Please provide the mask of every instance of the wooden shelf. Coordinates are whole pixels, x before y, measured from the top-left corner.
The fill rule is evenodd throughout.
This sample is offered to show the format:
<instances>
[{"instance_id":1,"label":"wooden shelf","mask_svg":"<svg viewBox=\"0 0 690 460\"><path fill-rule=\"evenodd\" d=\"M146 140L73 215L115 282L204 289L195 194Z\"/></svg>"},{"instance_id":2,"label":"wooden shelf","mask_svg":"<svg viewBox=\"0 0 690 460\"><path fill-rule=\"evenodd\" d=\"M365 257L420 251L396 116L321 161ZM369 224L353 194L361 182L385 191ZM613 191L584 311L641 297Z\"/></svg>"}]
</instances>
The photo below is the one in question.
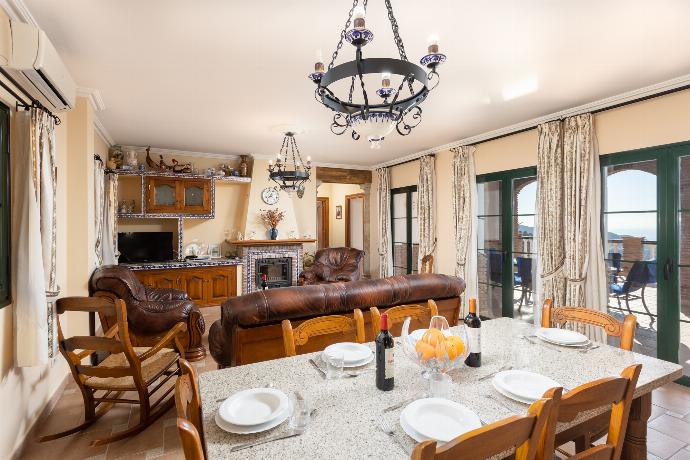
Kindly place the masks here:
<instances>
[{"instance_id":1,"label":"wooden shelf","mask_svg":"<svg viewBox=\"0 0 690 460\"><path fill-rule=\"evenodd\" d=\"M135 176L139 177L143 176L166 177L172 177L196 179L213 179L217 181L232 183L251 183L252 177L225 176L209 176L202 174L176 173L167 171L162 171L148 170L144 171L134 170L123 170L120 169L116 170L110 170L112 173L123 176Z\"/></svg>"},{"instance_id":2,"label":"wooden shelf","mask_svg":"<svg viewBox=\"0 0 690 460\"><path fill-rule=\"evenodd\" d=\"M316 243L317 239L282 239L280 240L234 240L227 242L230 244L240 246L255 246L278 245L298 245L303 244Z\"/></svg>"}]
</instances>

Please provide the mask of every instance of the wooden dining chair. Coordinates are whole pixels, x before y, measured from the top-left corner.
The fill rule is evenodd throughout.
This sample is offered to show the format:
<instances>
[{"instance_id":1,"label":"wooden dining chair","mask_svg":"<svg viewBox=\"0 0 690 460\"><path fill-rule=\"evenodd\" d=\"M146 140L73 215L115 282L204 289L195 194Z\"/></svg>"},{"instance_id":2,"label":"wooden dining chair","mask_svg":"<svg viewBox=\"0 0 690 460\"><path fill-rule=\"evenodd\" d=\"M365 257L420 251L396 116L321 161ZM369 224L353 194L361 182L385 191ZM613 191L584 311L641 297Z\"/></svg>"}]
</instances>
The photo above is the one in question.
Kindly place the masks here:
<instances>
[{"instance_id":1,"label":"wooden dining chair","mask_svg":"<svg viewBox=\"0 0 690 460\"><path fill-rule=\"evenodd\" d=\"M411 317L413 321L417 321L421 327L428 328L431 317L438 315L438 307L433 299L429 299L427 305L419 304L415 304L401 305L389 308L384 312L388 314L388 320L389 328L392 330L395 325L403 323L407 317ZM380 331L380 321L381 313L377 307L370 307L371 329L374 339Z\"/></svg>"},{"instance_id":2,"label":"wooden dining chair","mask_svg":"<svg viewBox=\"0 0 690 460\"><path fill-rule=\"evenodd\" d=\"M567 457L573 460L579 459L614 460L620 459L633 396L642 366L640 363L625 368L619 377L608 377L584 384L566 393L560 398L555 399L556 403L549 419L542 441L544 448L543 453L553 452L555 448L575 439L577 455ZM557 422L572 422L580 413L610 406L610 410L596 417L587 426L577 425L555 434ZM608 419L605 444L593 446L589 434L591 423L597 427L601 418ZM551 396L550 389L544 396ZM558 449L563 454L570 455L566 452Z\"/></svg>"},{"instance_id":3,"label":"wooden dining chair","mask_svg":"<svg viewBox=\"0 0 690 460\"><path fill-rule=\"evenodd\" d=\"M176 383L175 394L175 402L177 413L177 424L182 443L184 453L187 460L203 460L205 457L205 444L203 438L203 427L200 396L196 370L188 361L180 358L179 363L181 374Z\"/></svg>"},{"instance_id":4,"label":"wooden dining chair","mask_svg":"<svg viewBox=\"0 0 690 460\"><path fill-rule=\"evenodd\" d=\"M59 350L67 361L73 377L82 395L84 403L84 421L81 425L59 433L42 437L40 441L49 441L75 433L91 425L115 404L139 405L139 424L92 442L91 446L100 446L141 432L171 408L174 404L173 385L165 385L172 377L179 374L178 360L184 349L180 340L186 328L185 323L179 322L152 347L132 347L128 326L126 306L124 300L105 297L68 297L58 299L56 307ZM90 312L117 317L117 323L101 337L89 336L76 336L65 338L60 319L61 315L70 312ZM107 356L97 365L84 364L84 360L99 352ZM120 397L126 392L133 392L136 399Z\"/></svg>"},{"instance_id":5,"label":"wooden dining chair","mask_svg":"<svg viewBox=\"0 0 690 460\"><path fill-rule=\"evenodd\" d=\"M540 441L543 437L550 416L552 412L553 399L540 399L533 403L529 408L526 415L516 415L479 428L464 434L452 440L441 447L437 447L436 441L427 441L417 444L412 454L412 460L483 460L511 450L515 448L514 460L534 460L539 452L542 457L545 455L539 451L543 447Z\"/></svg>"},{"instance_id":6,"label":"wooden dining chair","mask_svg":"<svg viewBox=\"0 0 690 460\"><path fill-rule=\"evenodd\" d=\"M353 318L341 315L335 315L323 316L310 319L303 322L293 330L292 323L288 320L282 320L283 339L286 356L296 356L296 347L305 345L313 337L328 335L349 336L359 343L364 343L365 339L365 333L363 315L360 309L353 309Z\"/></svg>"},{"instance_id":7,"label":"wooden dining chair","mask_svg":"<svg viewBox=\"0 0 690 460\"><path fill-rule=\"evenodd\" d=\"M541 326L547 328L556 326L562 327L569 323L576 323L592 325L603 329L607 336L620 337L620 348L625 350L632 351L636 327L636 317L631 314L626 315L623 322L619 321L611 315L604 312L598 311L583 307L558 307L554 308L552 299L545 299L542 310Z\"/></svg>"}]
</instances>

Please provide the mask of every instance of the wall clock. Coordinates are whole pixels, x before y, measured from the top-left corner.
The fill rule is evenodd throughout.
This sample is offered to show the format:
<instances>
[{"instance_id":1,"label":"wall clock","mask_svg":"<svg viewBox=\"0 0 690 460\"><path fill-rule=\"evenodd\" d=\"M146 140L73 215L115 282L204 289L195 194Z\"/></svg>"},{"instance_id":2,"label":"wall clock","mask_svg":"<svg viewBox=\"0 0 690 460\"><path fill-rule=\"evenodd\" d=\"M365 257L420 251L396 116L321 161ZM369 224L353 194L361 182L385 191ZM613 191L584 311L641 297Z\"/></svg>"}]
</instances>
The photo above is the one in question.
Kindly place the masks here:
<instances>
[{"instance_id":1,"label":"wall clock","mask_svg":"<svg viewBox=\"0 0 690 460\"><path fill-rule=\"evenodd\" d=\"M261 195L262 199L266 204L270 205L274 205L278 203L279 199L279 190L274 187L267 187L262 190Z\"/></svg>"}]
</instances>

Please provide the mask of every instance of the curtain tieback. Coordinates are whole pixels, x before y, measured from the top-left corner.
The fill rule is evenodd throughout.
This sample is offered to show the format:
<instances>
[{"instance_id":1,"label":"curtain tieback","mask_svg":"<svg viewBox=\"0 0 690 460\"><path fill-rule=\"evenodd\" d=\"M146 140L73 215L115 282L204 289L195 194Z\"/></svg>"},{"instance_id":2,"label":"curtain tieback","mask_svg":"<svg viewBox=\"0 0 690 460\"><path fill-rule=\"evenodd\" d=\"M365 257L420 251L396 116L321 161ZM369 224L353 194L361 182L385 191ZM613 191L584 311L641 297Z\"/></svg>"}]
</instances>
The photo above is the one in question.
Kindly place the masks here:
<instances>
[{"instance_id":1,"label":"curtain tieback","mask_svg":"<svg viewBox=\"0 0 690 460\"><path fill-rule=\"evenodd\" d=\"M559 274L562 270L564 266L564 262L561 262L555 269L545 274L542 274L541 277L542 280L545 281L549 280Z\"/></svg>"},{"instance_id":2,"label":"curtain tieback","mask_svg":"<svg viewBox=\"0 0 690 460\"><path fill-rule=\"evenodd\" d=\"M567 278L568 283L579 284L584 283L586 280L586 276L582 278Z\"/></svg>"}]
</instances>

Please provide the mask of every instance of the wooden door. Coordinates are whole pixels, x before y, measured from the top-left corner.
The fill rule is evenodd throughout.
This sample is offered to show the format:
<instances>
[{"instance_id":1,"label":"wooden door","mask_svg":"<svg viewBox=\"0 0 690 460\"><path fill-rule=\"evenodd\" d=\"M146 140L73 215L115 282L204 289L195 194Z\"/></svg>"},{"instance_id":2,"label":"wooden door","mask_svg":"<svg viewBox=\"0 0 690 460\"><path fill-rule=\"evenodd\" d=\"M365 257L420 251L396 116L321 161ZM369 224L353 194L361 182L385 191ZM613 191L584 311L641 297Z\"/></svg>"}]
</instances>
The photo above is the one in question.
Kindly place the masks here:
<instances>
[{"instance_id":1,"label":"wooden door","mask_svg":"<svg viewBox=\"0 0 690 460\"><path fill-rule=\"evenodd\" d=\"M178 211L180 202L180 191L178 185L178 180L173 178L159 177L147 177L146 194L146 204L148 213L174 213Z\"/></svg>"},{"instance_id":2,"label":"wooden door","mask_svg":"<svg viewBox=\"0 0 690 460\"><path fill-rule=\"evenodd\" d=\"M345 218L346 246L362 250L364 250L364 193L359 193L345 196Z\"/></svg>"},{"instance_id":3,"label":"wooden door","mask_svg":"<svg viewBox=\"0 0 690 460\"><path fill-rule=\"evenodd\" d=\"M192 301L200 305L206 305L206 282L207 280L203 271L190 270L192 271L184 271L181 277L183 286L182 288L188 295Z\"/></svg>"},{"instance_id":4,"label":"wooden door","mask_svg":"<svg viewBox=\"0 0 690 460\"><path fill-rule=\"evenodd\" d=\"M224 268L212 269L207 269L206 275L207 277L207 288L206 303L210 305L219 305L230 297L236 295L236 284L235 267L222 267Z\"/></svg>"},{"instance_id":5,"label":"wooden door","mask_svg":"<svg viewBox=\"0 0 690 460\"><path fill-rule=\"evenodd\" d=\"M317 229L317 249L320 249L329 247L329 197L317 197L316 209L317 217L316 215Z\"/></svg>"},{"instance_id":6,"label":"wooden door","mask_svg":"<svg viewBox=\"0 0 690 460\"><path fill-rule=\"evenodd\" d=\"M184 179L179 182L181 189L180 212L190 214L211 214L211 192L210 188L211 184L211 179Z\"/></svg>"}]
</instances>

